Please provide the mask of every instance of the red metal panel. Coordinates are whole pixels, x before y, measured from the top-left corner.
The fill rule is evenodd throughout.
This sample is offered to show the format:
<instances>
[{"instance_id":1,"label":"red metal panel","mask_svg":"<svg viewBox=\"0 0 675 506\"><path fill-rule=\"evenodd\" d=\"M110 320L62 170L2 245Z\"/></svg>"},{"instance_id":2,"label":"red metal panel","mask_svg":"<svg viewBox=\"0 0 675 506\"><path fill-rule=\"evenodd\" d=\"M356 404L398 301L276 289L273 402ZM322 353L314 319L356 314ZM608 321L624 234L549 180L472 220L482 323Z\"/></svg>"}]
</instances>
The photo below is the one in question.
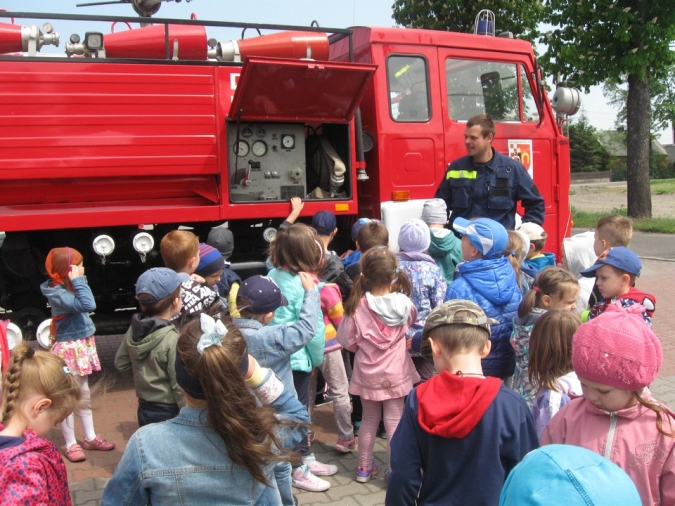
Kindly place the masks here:
<instances>
[{"instance_id":1,"label":"red metal panel","mask_svg":"<svg viewBox=\"0 0 675 506\"><path fill-rule=\"evenodd\" d=\"M65 60L61 62L12 61L0 63L3 82L0 88L0 176L4 190L0 199L1 228L6 231L45 228L41 213L49 217L51 227L88 225L72 223L73 215L78 215L91 226L129 224L128 214L150 210L157 223L175 220L179 209L190 208L189 221L218 218L220 200L217 179L220 169L218 154L219 123L217 116L214 66L116 64ZM60 226L59 208L65 210L66 221ZM202 206L212 208L204 214L194 211ZM99 212L106 207L120 212Z\"/></svg>"},{"instance_id":2,"label":"red metal panel","mask_svg":"<svg viewBox=\"0 0 675 506\"><path fill-rule=\"evenodd\" d=\"M350 121L377 67L372 65L341 64L324 62L275 59L250 58L244 63L230 111L229 118L250 121L294 121L345 123Z\"/></svg>"}]
</instances>

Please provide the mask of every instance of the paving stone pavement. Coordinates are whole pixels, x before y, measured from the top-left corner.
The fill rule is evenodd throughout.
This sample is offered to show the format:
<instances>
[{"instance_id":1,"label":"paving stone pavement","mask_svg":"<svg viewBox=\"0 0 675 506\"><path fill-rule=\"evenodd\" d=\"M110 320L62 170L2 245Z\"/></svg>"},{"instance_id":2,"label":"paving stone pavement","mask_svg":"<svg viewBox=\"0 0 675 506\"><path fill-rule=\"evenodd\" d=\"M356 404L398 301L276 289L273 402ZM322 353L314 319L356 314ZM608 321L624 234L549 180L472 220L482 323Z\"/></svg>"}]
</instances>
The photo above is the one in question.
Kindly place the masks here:
<instances>
[{"instance_id":1,"label":"paving stone pavement","mask_svg":"<svg viewBox=\"0 0 675 506\"><path fill-rule=\"evenodd\" d=\"M107 374L117 379L115 385L95 407L94 418L97 432L118 445L112 452L87 452L88 460L82 463L66 463L74 506L99 506L102 495L102 491L120 459L129 438L136 429L136 401L131 376L117 374L114 370L113 357L122 336L101 336L97 341L103 367ZM383 471L368 484L361 484L354 481L354 475L357 465L357 452L346 455L339 454L331 448L337 438L332 418L332 405L326 404L315 409L315 437L312 448L319 460L337 465L340 471L337 475L325 478L331 483L331 489L322 493L296 492L300 505L313 505L336 504L347 506L367 506L384 504L386 485L382 476ZM675 262L669 262L643 259L643 272L637 283L639 288L655 295L657 300L657 308L652 327L661 340L664 352L664 363L658 378L651 387L654 396L675 408L675 313L671 307L675 299ZM387 441L377 438L375 457L380 462L387 462ZM59 446L64 443L59 430L52 430L51 439ZM81 429L76 423L76 434L81 438Z\"/></svg>"}]
</instances>

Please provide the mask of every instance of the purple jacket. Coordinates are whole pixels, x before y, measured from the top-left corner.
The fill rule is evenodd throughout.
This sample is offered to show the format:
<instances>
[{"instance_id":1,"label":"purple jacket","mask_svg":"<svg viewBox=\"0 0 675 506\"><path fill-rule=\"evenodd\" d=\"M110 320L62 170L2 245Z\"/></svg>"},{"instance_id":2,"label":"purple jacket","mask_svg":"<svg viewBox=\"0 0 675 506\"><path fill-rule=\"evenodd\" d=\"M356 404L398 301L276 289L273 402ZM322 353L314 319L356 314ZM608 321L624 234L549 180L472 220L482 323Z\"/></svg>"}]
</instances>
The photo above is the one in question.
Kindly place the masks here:
<instances>
[{"instance_id":1,"label":"purple jacket","mask_svg":"<svg viewBox=\"0 0 675 506\"><path fill-rule=\"evenodd\" d=\"M345 316L338 329L337 339L344 348L355 353L353 372L348 392L368 400L380 401L402 397L408 394L420 379L406 348L406 330L416 321L417 311L408 298L402 294L389 294L396 298L399 305L399 314L403 323L389 326L382 320L387 316L372 310L365 296L353 316Z\"/></svg>"}]
</instances>

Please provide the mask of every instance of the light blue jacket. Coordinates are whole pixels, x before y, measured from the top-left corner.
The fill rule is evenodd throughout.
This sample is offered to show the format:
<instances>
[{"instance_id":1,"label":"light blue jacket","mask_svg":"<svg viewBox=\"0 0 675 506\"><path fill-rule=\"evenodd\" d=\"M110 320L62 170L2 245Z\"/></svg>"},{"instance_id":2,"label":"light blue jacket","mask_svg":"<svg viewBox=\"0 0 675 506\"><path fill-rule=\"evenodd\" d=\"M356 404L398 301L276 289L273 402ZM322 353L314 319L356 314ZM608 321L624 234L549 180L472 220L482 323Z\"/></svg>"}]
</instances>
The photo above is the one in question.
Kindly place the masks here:
<instances>
[{"instance_id":1,"label":"light blue jacket","mask_svg":"<svg viewBox=\"0 0 675 506\"><path fill-rule=\"evenodd\" d=\"M84 338L94 335L96 329L88 313L96 310L96 305L93 294L88 284L85 276L78 276L71 281L75 292L68 290L64 285L50 286L50 280L46 281L40 285L41 292L48 300L52 313L52 317L65 315L64 319L56 320L56 341L65 342Z\"/></svg>"},{"instance_id":2,"label":"light blue jacket","mask_svg":"<svg viewBox=\"0 0 675 506\"><path fill-rule=\"evenodd\" d=\"M276 325L284 323L294 323L299 319L305 295L300 277L291 273L287 270L274 268L268 274L277 284L288 301L288 305L280 307L276 310L272 325ZM318 312L316 332L310 341L300 350L291 356L291 367L293 371L311 372L313 368L323 364L325 343L325 326L322 313Z\"/></svg>"},{"instance_id":3,"label":"light blue jacket","mask_svg":"<svg viewBox=\"0 0 675 506\"><path fill-rule=\"evenodd\" d=\"M513 319L516 315L522 298L522 294L515 277L515 273L507 258L503 257L495 259L481 259L459 264L457 268L457 277L448 288L445 300L461 299L473 301L483 309L488 317L496 319L500 323L491 325L491 335L490 339L492 346L490 353L482 362L483 371L486 375L498 377L503 379L513 374L515 369L515 354L510 342L510 338L513 326Z\"/></svg>"},{"instance_id":4,"label":"light blue jacket","mask_svg":"<svg viewBox=\"0 0 675 506\"><path fill-rule=\"evenodd\" d=\"M182 409L177 417L168 421L144 426L132 435L120 462L104 491L101 506L188 505L192 506L231 505L281 505L282 501L276 483L274 468L278 461L271 461L263 468L269 483L269 487L255 480L249 471L229 457L224 441L208 424L206 411L189 407ZM308 424L310 420L305 409L291 392L285 390L271 405L281 417L293 422ZM306 437L306 432L283 427L277 433L286 448Z\"/></svg>"},{"instance_id":5,"label":"light blue jacket","mask_svg":"<svg viewBox=\"0 0 675 506\"><path fill-rule=\"evenodd\" d=\"M277 375L284 385L285 389L295 394L291 365L291 355L303 349L308 342L315 336L320 306L318 289L305 292L299 320L294 323L267 326L256 320L239 318L233 320L234 324L239 328L247 341L248 351L258 362L263 367L270 368Z\"/></svg>"}]
</instances>

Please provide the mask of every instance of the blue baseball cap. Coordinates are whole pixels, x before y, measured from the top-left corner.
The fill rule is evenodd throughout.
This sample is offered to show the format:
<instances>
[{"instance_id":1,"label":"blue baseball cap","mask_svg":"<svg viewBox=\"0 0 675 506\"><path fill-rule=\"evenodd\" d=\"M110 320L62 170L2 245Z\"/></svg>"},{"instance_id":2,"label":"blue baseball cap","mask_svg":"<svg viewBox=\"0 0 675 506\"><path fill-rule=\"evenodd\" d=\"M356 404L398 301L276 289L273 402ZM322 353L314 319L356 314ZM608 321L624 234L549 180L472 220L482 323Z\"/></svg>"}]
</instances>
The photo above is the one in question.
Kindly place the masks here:
<instances>
[{"instance_id":1,"label":"blue baseball cap","mask_svg":"<svg viewBox=\"0 0 675 506\"><path fill-rule=\"evenodd\" d=\"M328 211L318 211L314 216L312 220L312 227L316 230L317 234L327 236L331 234L337 227L336 218L334 214Z\"/></svg>"},{"instance_id":2,"label":"blue baseball cap","mask_svg":"<svg viewBox=\"0 0 675 506\"><path fill-rule=\"evenodd\" d=\"M605 265L609 265L627 273L632 274L638 277L640 276L642 266L639 257L632 251L625 247L615 247L610 249L607 255L604 259L598 259L595 264L580 273L583 277L595 277L597 269Z\"/></svg>"},{"instance_id":3,"label":"blue baseball cap","mask_svg":"<svg viewBox=\"0 0 675 506\"><path fill-rule=\"evenodd\" d=\"M504 226L494 220L487 218L480 218L472 221L458 216L453 223L453 228L462 235L466 235L474 247L481 252L484 257L490 259L502 256L508 244L508 233Z\"/></svg>"},{"instance_id":4,"label":"blue baseball cap","mask_svg":"<svg viewBox=\"0 0 675 506\"><path fill-rule=\"evenodd\" d=\"M152 268L143 273L137 280L135 292L137 297L142 294L150 297L143 297L143 303L155 303L171 295L181 284L180 279L176 272L167 268L162 267L158 268Z\"/></svg>"},{"instance_id":5,"label":"blue baseball cap","mask_svg":"<svg viewBox=\"0 0 675 506\"><path fill-rule=\"evenodd\" d=\"M375 221L369 218L359 218L354 224L351 229L351 237L354 242L356 242L360 228L367 223L368 223L372 221Z\"/></svg>"},{"instance_id":6,"label":"blue baseball cap","mask_svg":"<svg viewBox=\"0 0 675 506\"><path fill-rule=\"evenodd\" d=\"M274 280L267 276L255 275L245 279L241 284L237 296L246 299L250 304L251 311L256 314L265 314L274 311L279 307L289 305L287 300Z\"/></svg>"}]
</instances>

